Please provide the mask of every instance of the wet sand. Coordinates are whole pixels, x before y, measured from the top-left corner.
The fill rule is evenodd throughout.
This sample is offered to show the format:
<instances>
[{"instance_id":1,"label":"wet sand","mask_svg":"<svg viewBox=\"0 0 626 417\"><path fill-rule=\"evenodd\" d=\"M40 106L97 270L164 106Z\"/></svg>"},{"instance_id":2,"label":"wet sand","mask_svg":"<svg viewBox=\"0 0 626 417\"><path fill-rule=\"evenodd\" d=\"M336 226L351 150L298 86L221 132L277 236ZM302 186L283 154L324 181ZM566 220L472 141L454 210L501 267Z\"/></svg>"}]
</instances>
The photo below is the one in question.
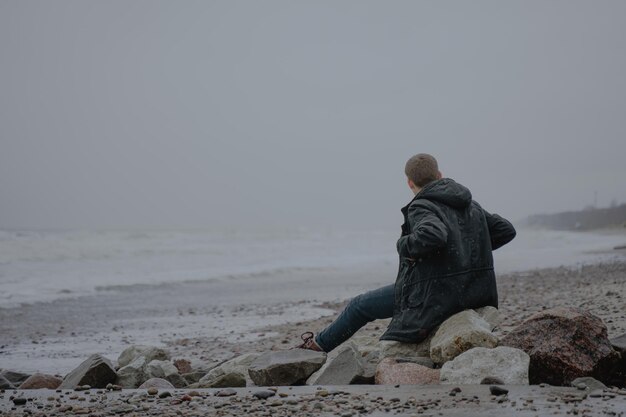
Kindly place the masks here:
<instances>
[{"instance_id":1,"label":"wet sand","mask_svg":"<svg viewBox=\"0 0 626 417\"><path fill-rule=\"evenodd\" d=\"M0 332L2 339L0 350L0 368L29 372L40 372L64 375L93 353L100 353L115 361L121 351L131 344L146 344L168 347L174 358L183 357L210 361L222 361L243 353L285 349L298 343L304 331L318 331L331 322L352 295L386 284L379 279L392 268L388 265L377 270L342 272L344 282L361 284L332 285L327 281L328 271L301 270L299 278L289 274L276 286L269 286L260 279L237 283L238 288L232 289L233 283L218 284L201 282L163 286L146 286L129 289L121 293L108 293L0 311ZM626 333L626 262L613 262L584 266L580 268L551 268L497 276L501 309L504 320L497 332L500 336L538 310L559 306L582 307L604 319L610 338ZM378 320L362 328L355 336L379 336L384 330L389 320ZM207 305L206 295L211 293L218 303ZM309 300L309 294L315 294L318 298Z\"/></svg>"}]
</instances>

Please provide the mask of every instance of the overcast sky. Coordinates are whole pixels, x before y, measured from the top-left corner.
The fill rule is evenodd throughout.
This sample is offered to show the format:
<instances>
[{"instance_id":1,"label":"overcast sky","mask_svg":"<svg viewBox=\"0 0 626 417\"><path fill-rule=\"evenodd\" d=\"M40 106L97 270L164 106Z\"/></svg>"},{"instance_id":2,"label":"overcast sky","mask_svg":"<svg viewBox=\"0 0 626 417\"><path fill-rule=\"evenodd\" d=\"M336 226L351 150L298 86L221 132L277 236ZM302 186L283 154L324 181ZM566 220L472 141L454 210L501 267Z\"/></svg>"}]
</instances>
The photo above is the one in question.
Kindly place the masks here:
<instances>
[{"instance_id":1,"label":"overcast sky","mask_svg":"<svg viewBox=\"0 0 626 417\"><path fill-rule=\"evenodd\" d=\"M596 190L599 205L626 201L626 2L622 1L268 1L0 1L0 228L259 226L399 227L402 208L412 197L403 172L405 161L414 153L429 152L437 158L444 174L469 187L484 208L515 220L532 213L577 209L593 204Z\"/></svg>"}]
</instances>

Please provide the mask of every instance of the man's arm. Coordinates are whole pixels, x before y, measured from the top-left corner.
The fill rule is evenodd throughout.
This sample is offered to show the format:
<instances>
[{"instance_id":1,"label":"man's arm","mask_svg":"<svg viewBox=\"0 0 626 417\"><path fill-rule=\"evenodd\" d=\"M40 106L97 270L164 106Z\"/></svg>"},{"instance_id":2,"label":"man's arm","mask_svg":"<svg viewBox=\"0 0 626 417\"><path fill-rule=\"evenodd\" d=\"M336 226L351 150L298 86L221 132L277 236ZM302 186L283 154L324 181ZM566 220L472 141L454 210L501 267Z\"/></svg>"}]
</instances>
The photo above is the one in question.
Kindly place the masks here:
<instances>
[{"instance_id":1,"label":"man's arm","mask_svg":"<svg viewBox=\"0 0 626 417\"><path fill-rule=\"evenodd\" d=\"M414 204L409 207L408 215L411 226L411 233L401 237L397 242L397 249L400 256L415 259L432 251L437 248L442 247L447 243L448 231L446 226L433 211L419 204Z\"/></svg>"},{"instance_id":2,"label":"man's arm","mask_svg":"<svg viewBox=\"0 0 626 417\"><path fill-rule=\"evenodd\" d=\"M512 224L507 220L496 214L491 214L483 209L486 219L491 239L492 250L495 250L510 242L516 235L516 231Z\"/></svg>"}]
</instances>

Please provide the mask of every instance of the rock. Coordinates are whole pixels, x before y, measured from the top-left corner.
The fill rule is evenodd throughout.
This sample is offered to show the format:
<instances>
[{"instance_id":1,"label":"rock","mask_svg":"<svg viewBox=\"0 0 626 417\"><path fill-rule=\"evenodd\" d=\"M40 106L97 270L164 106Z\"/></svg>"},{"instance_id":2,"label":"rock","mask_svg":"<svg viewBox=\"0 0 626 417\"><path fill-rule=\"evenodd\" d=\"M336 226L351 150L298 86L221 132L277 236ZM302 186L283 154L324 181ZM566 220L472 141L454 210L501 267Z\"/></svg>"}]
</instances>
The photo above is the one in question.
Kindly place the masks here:
<instances>
[{"instance_id":1,"label":"rock","mask_svg":"<svg viewBox=\"0 0 626 417\"><path fill-rule=\"evenodd\" d=\"M270 390L260 390L262 391L257 391L252 394L255 397L259 399L266 399L275 395L275 392Z\"/></svg>"},{"instance_id":2,"label":"rock","mask_svg":"<svg viewBox=\"0 0 626 417\"><path fill-rule=\"evenodd\" d=\"M164 349L156 347L144 345L133 345L123 351L118 358L118 366L121 368L129 364L139 356L143 356L148 364L153 360L170 360L170 355L168 351Z\"/></svg>"},{"instance_id":3,"label":"rock","mask_svg":"<svg viewBox=\"0 0 626 417\"><path fill-rule=\"evenodd\" d=\"M433 361L438 364L442 364L453 359L462 353L475 347L485 347L492 348L498 345L498 339L491 331L492 326L474 310L465 310L452 316L442 323L432 338L430 345L430 356Z\"/></svg>"},{"instance_id":4,"label":"rock","mask_svg":"<svg viewBox=\"0 0 626 417\"><path fill-rule=\"evenodd\" d=\"M198 372L194 372L182 374L183 379L184 378L188 385L193 384L194 384L200 381L202 377L203 377L208 373L204 371L196 371Z\"/></svg>"},{"instance_id":5,"label":"rock","mask_svg":"<svg viewBox=\"0 0 626 417\"><path fill-rule=\"evenodd\" d=\"M489 387L490 393L493 395L499 396L507 394L509 392L508 389L499 386L493 385Z\"/></svg>"},{"instance_id":6,"label":"rock","mask_svg":"<svg viewBox=\"0 0 626 417\"><path fill-rule=\"evenodd\" d=\"M131 389L137 388L141 384L148 378L145 374L146 358L141 356L135 358L132 362L119 369L117 372L117 376L116 383L124 388Z\"/></svg>"},{"instance_id":7,"label":"rock","mask_svg":"<svg viewBox=\"0 0 626 417\"><path fill-rule=\"evenodd\" d=\"M63 380L55 376L46 374L39 373L35 373L25 380L17 389L57 389L61 384Z\"/></svg>"},{"instance_id":8,"label":"rock","mask_svg":"<svg viewBox=\"0 0 626 417\"><path fill-rule=\"evenodd\" d=\"M428 338L421 342L416 344L415 344L384 340L379 342L380 356L381 360L389 357L393 358L402 357L422 357L430 355L430 344L434 331Z\"/></svg>"},{"instance_id":9,"label":"rock","mask_svg":"<svg viewBox=\"0 0 626 417\"><path fill-rule=\"evenodd\" d=\"M17 398L13 398L13 403L16 405L25 405L27 401L27 399L22 397L15 397Z\"/></svg>"},{"instance_id":10,"label":"rock","mask_svg":"<svg viewBox=\"0 0 626 417\"><path fill-rule=\"evenodd\" d=\"M626 333L619 336L609 340L613 348L617 351L623 354L626 353Z\"/></svg>"},{"instance_id":11,"label":"rock","mask_svg":"<svg viewBox=\"0 0 626 417\"><path fill-rule=\"evenodd\" d=\"M322 367L308 378L307 385L342 385L372 383L368 379L372 378L373 374L370 376L366 375L366 365L364 360L351 344L337 350L338 353L328 358Z\"/></svg>"},{"instance_id":12,"label":"rock","mask_svg":"<svg viewBox=\"0 0 626 417\"><path fill-rule=\"evenodd\" d=\"M488 376L488 377L483 378L480 382L481 385L504 385L505 383L502 379L495 377Z\"/></svg>"},{"instance_id":13,"label":"rock","mask_svg":"<svg viewBox=\"0 0 626 417\"><path fill-rule=\"evenodd\" d=\"M619 354L612 347L607 335L607 329L601 319L587 311L561 307L539 312L514 329L502 339L501 344L521 349L530 354L530 366L529 375L531 385L543 382L553 385L569 385L576 377L591 376L603 381L610 378L611 369L619 358Z\"/></svg>"},{"instance_id":14,"label":"rock","mask_svg":"<svg viewBox=\"0 0 626 417\"><path fill-rule=\"evenodd\" d=\"M252 353L248 353L234 358L210 370L206 375L201 378L197 384L197 388L216 388L239 387L244 387L251 384L248 374L248 366L260 355Z\"/></svg>"},{"instance_id":15,"label":"rock","mask_svg":"<svg viewBox=\"0 0 626 417\"><path fill-rule=\"evenodd\" d=\"M172 396L171 392L167 391L162 391L164 392L160 392L158 395L159 398L165 398L170 397Z\"/></svg>"},{"instance_id":16,"label":"rock","mask_svg":"<svg viewBox=\"0 0 626 417\"><path fill-rule=\"evenodd\" d=\"M485 378L497 378L507 384L529 385L528 375L530 358L523 350L507 347L499 347L492 349L478 347L464 352L453 360L445 363L441 369L441 384L480 384Z\"/></svg>"},{"instance_id":17,"label":"rock","mask_svg":"<svg viewBox=\"0 0 626 417\"><path fill-rule=\"evenodd\" d=\"M237 394L237 391L231 388L226 388L220 390L215 393L215 396L222 397L226 397L233 396Z\"/></svg>"},{"instance_id":18,"label":"rock","mask_svg":"<svg viewBox=\"0 0 626 417\"><path fill-rule=\"evenodd\" d=\"M181 358L172 361L173 365L177 368L178 372L182 375L183 374L191 373L193 370L192 371L191 361L187 359Z\"/></svg>"},{"instance_id":19,"label":"rock","mask_svg":"<svg viewBox=\"0 0 626 417\"><path fill-rule=\"evenodd\" d=\"M491 331L495 330L499 326L502 321L502 316L498 309L492 306L480 307L482 308L475 309L476 313L488 323Z\"/></svg>"},{"instance_id":20,"label":"rock","mask_svg":"<svg viewBox=\"0 0 626 417\"><path fill-rule=\"evenodd\" d=\"M203 375L220 364L220 362L216 361L209 361L201 360L194 358L175 358L171 361L177 368L180 374L182 375L194 373L203 373Z\"/></svg>"},{"instance_id":21,"label":"rock","mask_svg":"<svg viewBox=\"0 0 626 417\"><path fill-rule=\"evenodd\" d=\"M373 352L380 353L381 343L378 336L357 334L352 337L346 342L338 347L338 350L346 345L350 345L363 357L368 355Z\"/></svg>"},{"instance_id":22,"label":"rock","mask_svg":"<svg viewBox=\"0 0 626 417\"><path fill-rule=\"evenodd\" d=\"M4 377L5 376L0 375L0 389L13 389L14 387L14 385L8 380Z\"/></svg>"},{"instance_id":23,"label":"rock","mask_svg":"<svg viewBox=\"0 0 626 417\"><path fill-rule=\"evenodd\" d=\"M153 360L145 366L145 374L147 378L162 378L172 383L177 388L183 388L187 386L187 382L185 380L178 372L178 370L174 364L168 361Z\"/></svg>"},{"instance_id":24,"label":"rock","mask_svg":"<svg viewBox=\"0 0 626 417\"><path fill-rule=\"evenodd\" d=\"M376 371L375 379L375 383L381 385L397 385L401 384L422 385L428 385L439 384L440 374L439 370L433 369L411 362L399 362L393 358L385 358L379 364Z\"/></svg>"},{"instance_id":25,"label":"rock","mask_svg":"<svg viewBox=\"0 0 626 417\"><path fill-rule=\"evenodd\" d=\"M607 389L606 385L592 377L580 377L582 378L577 378L572 381L571 384L574 387L580 387L584 390L589 390L591 391L599 389Z\"/></svg>"},{"instance_id":26,"label":"rock","mask_svg":"<svg viewBox=\"0 0 626 417\"><path fill-rule=\"evenodd\" d=\"M18 386L20 385L27 379L32 375L30 374L20 372L7 370L3 370L0 374L2 376L7 380L14 386Z\"/></svg>"},{"instance_id":27,"label":"rock","mask_svg":"<svg viewBox=\"0 0 626 417\"><path fill-rule=\"evenodd\" d=\"M75 369L65 376L59 388L64 389L72 389L80 385L89 385L95 388L105 388L108 383L114 383L117 377L117 375L110 360L98 354L93 354L84 361Z\"/></svg>"},{"instance_id":28,"label":"rock","mask_svg":"<svg viewBox=\"0 0 626 417\"><path fill-rule=\"evenodd\" d=\"M249 374L251 378L257 386L282 385L295 385L302 384L317 370L323 365L326 360L326 353L302 349L293 349L282 351L273 351L267 352L255 359L248 369Z\"/></svg>"},{"instance_id":29,"label":"rock","mask_svg":"<svg viewBox=\"0 0 626 417\"><path fill-rule=\"evenodd\" d=\"M174 389L175 387L168 381L164 379L160 378L150 378L142 383L139 387L139 389L147 389L151 388L162 389Z\"/></svg>"},{"instance_id":30,"label":"rock","mask_svg":"<svg viewBox=\"0 0 626 417\"><path fill-rule=\"evenodd\" d=\"M431 357L409 357L407 358L401 357L397 358L393 358L399 363L404 363L408 362L413 363L433 369L435 366L434 362L429 358Z\"/></svg>"}]
</instances>

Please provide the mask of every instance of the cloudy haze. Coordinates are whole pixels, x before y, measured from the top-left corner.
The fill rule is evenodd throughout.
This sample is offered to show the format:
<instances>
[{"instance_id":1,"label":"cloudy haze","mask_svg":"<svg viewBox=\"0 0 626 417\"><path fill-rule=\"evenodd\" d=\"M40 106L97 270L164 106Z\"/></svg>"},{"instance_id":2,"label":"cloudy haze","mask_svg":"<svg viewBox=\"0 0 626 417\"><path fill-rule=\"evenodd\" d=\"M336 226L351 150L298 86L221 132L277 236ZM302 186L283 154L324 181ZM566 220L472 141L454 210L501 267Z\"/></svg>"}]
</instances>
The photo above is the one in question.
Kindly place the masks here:
<instances>
[{"instance_id":1,"label":"cloudy haze","mask_svg":"<svg viewBox=\"0 0 626 417\"><path fill-rule=\"evenodd\" d=\"M596 191L599 205L626 201L626 3L621 1L481 1L477 2L357 1L44 1L0 0L0 228L262 226L399 227L400 209L412 196L402 173L406 159L419 151L435 154L444 174L468 186L484 208L517 220L527 214L582 208L593 203Z\"/></svg>"}]
</instances>

